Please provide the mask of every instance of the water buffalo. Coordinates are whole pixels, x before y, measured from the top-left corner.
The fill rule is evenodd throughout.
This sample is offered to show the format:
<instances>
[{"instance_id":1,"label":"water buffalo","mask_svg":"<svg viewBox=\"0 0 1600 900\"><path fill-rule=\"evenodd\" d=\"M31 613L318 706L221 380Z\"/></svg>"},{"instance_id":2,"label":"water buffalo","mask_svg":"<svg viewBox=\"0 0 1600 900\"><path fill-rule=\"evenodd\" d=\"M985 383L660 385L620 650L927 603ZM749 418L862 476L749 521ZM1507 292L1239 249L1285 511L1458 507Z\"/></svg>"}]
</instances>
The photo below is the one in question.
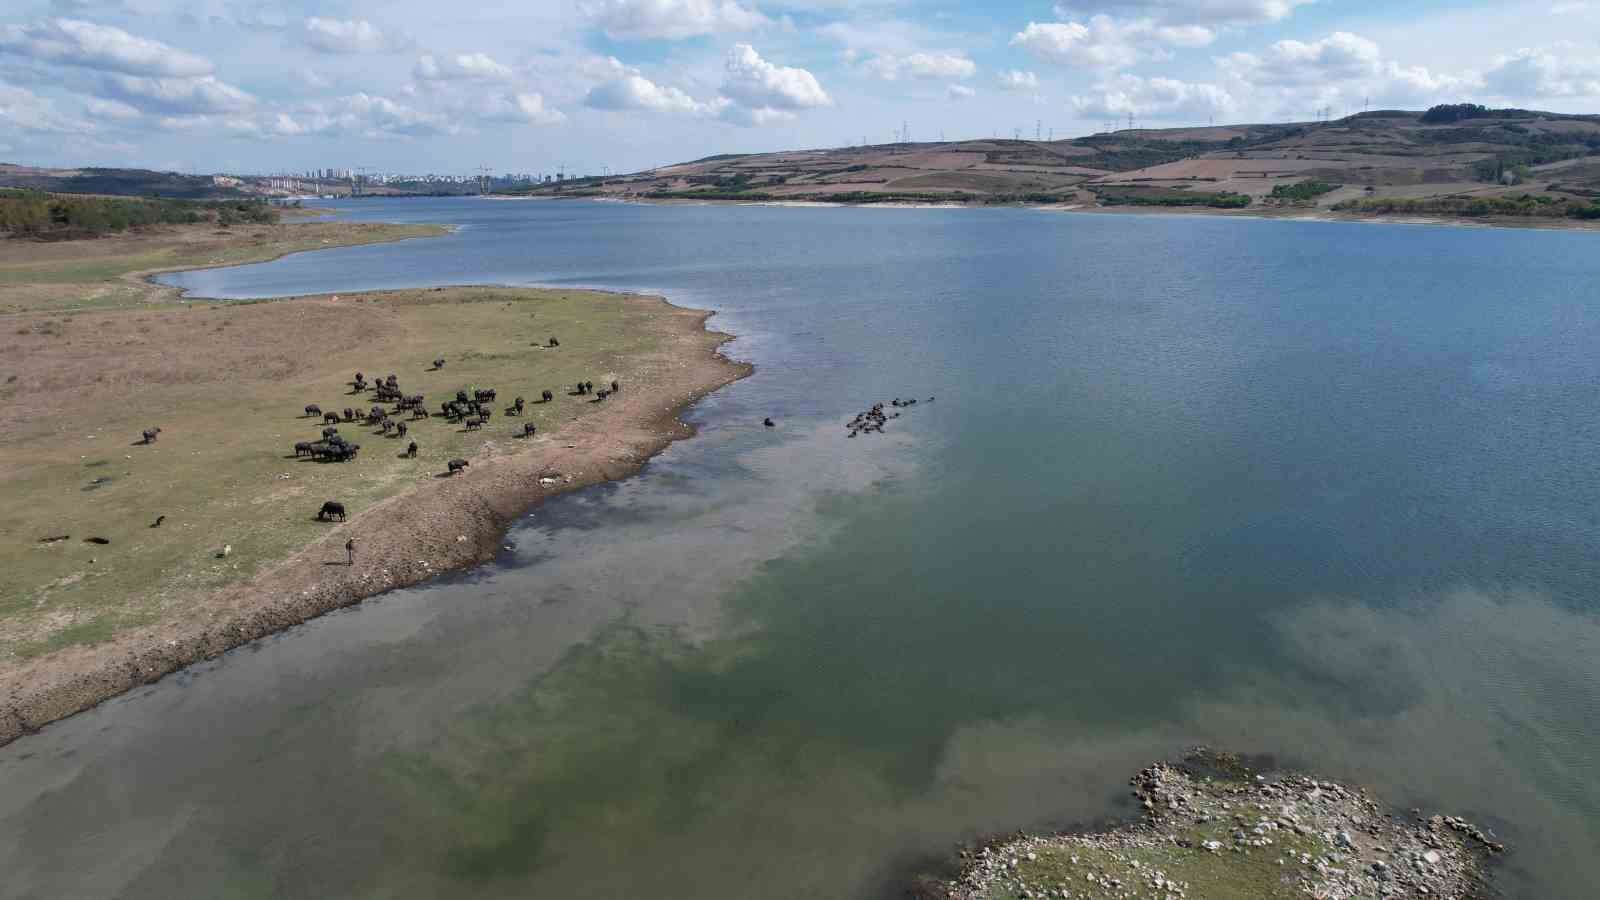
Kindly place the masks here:
<instances>
[{"instance_id":1,"label":"water buffalo","mask_svg":"<svg viewBox=\"0 0 1600 900\"><path fill-rule=\"evenodd\" d=\"M523 397L518 396L513 405L506 408L505 415L520 415L524 412L525 406L525 401Z\"/></svg>"},{"instance_id":2,"label":"water buffalo","mask_svg":"<svg viewBox=\"0 0 1600 900\"><path fill-rule=\"evenodd\" d=\"M418 447L415 441L411 441L408 446L406 453L407 457L415 459L418 451Z\"/></svg>"},{"instance_id":3,"label":"water buffalo","mask_svg":"<svg viewBox=\"0 0 1600 900\"><path fill-rule=\"evenodd\" d=\"M448 461L447 465L449 474L454 475L469 466L469 461L462 459L453 459Z\"/></svg>"},{"instance_id":4,"label":"water buffalo","mask_svg":"<svg viewBox=\"0 0 1600 900\"><path fill-rule=\"evenodd\" d=\"M409 428L404 421L394 423L395 429L396 437L405 437Z\"/></svg>"},{"instance_id":5,"label":"water buffalo","mask_svg":"<svg viewBox=\"0 0 1600 900\"><path fill-rule=\"evenodd\" d=\"M522 437L531 437L535 435L536 431L536 425L531 422L524 424L522 433Z\"/></svg>"},{"instance_id":6,"label":"water buffalo","mask_svg":"<svg viewBox=\"0 0 1600 900\"><path fill-rule=\"evenodd\" d=\"M433 360L433 367L435 370L442 369L445 365L446 361L443 357Z\"/></svg>"},{"instance_id":7,"label":"water buffalo","mask_svg":"<svg viewBox=\"0 0 1600 900\"><path fill-rule=\"evenodd\" d=\"M304 415L307 417L320 417L322 413L321 407L315 404L305 405L303 409Z\"/></svg>"},{"instance_id":8,"label":"water buffalo","mask_svg":"<svg viewBox=\"0 0 1600 900\"><path fill-rule=\"evenodd\" d=\"M553 393L548 390L543 390L541 396L541 401L547 403L553 401Z\"/></svg>"},{"instance_id":9,"label":"water buffalo","mask_svg":"<svg viewBox=\"0 0 1600 900\"><path fill-rule=\"evenodd\" d=\"M301 441L294 444L295 457L299 457L303 455L312 455L314 442L308 441Z\"/></svg>"},{"instance_id":10,"label":"water buffalo","mask_svg":"<svg viewBox=\"0 0 1600 900\"><path fill-rule=\"evenodd\" d=\"M145 428L142 432L142 443L149 445L156 442L158 436L162 429L158 427Z\"/></svg>"},{"instance_id":11,"label":"water buffalo","mask_svg":"<svg viewBox=\"0 0 1600 900\"><path fill-rule=\"evenodd\" d=\"M618 381L614 380L611 383L611 392L616 393L620 391L620 386Z\"/></svg>"},{"instance_id":12,"label":"water buffalo","mask_svg":"<svg viewBox=\"0 0 1600 900\"><path fill-rule=\"evenodd\" d=\"M386 434L390 433L395 427L395 422L389 418L385 417L379 424L383 433Z\"/></svg>"},{"instance_id":13,"label":"water buffalo","mask_svg":"<svg viewBox=\"0 0 1600 900\"><path fill-rule=\"evenodd\" d=\"M482 417L466 419L464 424L467 431L481 429L486 420Z\"/></svg>"},{"instance_id":14,"label":"water buffalo","mask_svg":"<svg viewBox=\"0 0 1600 900\"><path fill-rule=\"evenodd\" d=\"M775 427L775 423L772 418L768 417L763 420L763 425L766 427Z\"/></svg>"},{"instance_id":15,"label":"water buffalo","mask_svg":"<svg viewBox=\"0 0 1600 900\"><path fill-rule=\"evenodd\" d=\"M336 516L342 521L346 518L346 513L344 505L340 502L330 500L325 502L322 505L317 515L318 521L326 521L331 519Z\"/></svg>"},{"instance_id":16,"label":"water buffalo","mask_svg":"<svg viewBox=\"0 0 1600 900\"><path fill-rule=\"evenodd\" d=\"M352 422L355 417L355 412L353 408L346 407L343 411L343 421L348 422Z\"/></svg>"},{"instance_id":17,"label":"water buffalo","mask_svg":"<svg viewBox=\"0 0 1600 900\"><path fill-rule=\"evenodd\" d=\"M326 440L338 435L338 429L335 427L325 427L322 431L322 436L324 440Z\"/></svg>"},{"instance_id":18,"label":"water buffalo","mask_svg":"<svg viewBox=\"0 0 1600 900\"><path fill-rule=\"evenodd\" d=\"M555 336L551 336L548 341L548 347L554 348L559 346L559 341Z\"/></svg>"}]
</instances>

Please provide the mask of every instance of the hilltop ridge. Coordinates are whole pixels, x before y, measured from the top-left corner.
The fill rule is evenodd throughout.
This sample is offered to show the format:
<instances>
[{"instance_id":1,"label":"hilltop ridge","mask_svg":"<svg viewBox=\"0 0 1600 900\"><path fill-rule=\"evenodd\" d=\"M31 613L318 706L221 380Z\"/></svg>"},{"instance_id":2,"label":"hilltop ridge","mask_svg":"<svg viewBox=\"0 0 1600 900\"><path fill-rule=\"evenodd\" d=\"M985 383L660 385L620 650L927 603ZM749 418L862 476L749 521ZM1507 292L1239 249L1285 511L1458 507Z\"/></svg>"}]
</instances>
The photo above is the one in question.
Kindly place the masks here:
<instances>
[{"instance_id":1,"label":"hilltop ridge","mask_svg":"<svg viewBox=\"0 0 1600 900\"><path fill-rule=\"evenodd\" d=\"M1600 117L1495 109L1463 104L1422 111L1380 110L1331 121L1123 130L1064 140L982 139L710 156L629 175L540 185L519 193L531 196L581 196L625 199L756 202L797 201L849 203L1063 204L1081 207L1192 206L1225 209L1314 209L1383 214L1420 213L1588 218L1600 216Z\"/></svg>"}]
</instances>

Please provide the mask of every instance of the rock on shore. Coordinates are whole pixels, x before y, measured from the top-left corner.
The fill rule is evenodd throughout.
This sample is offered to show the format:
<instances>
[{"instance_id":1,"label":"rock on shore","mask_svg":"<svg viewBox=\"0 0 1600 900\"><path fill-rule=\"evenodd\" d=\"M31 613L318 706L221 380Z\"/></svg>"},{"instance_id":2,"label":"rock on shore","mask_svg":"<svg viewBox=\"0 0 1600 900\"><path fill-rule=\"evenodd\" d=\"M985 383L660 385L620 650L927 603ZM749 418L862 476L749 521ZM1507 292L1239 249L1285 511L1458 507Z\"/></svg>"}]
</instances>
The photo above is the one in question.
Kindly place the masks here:
<instances>
[{"instance_id":1,"label":"rock on shore","mask_svg":"<svg viewBox=\"0 0 1600 900\"><path fill-rule=\"evenodd\" d=\"M1409 819L1396 817L1364 791L1294 773L1256 773L1236 757L1199 748L1180 764L1158 763L1143 770L1131 782L1144 813L1138 822L1095 833L1024 835L960 851L955 877L921 878L913 893L927 900L1009 900L1013 898L1154 898L1158 900L1254 900L1258 898L1454 898L1460 900L1490 896L1484 877L1484 860L1506 849L1489 834L1459 818L1413 812Z\"/></svg>"}]
</instances>

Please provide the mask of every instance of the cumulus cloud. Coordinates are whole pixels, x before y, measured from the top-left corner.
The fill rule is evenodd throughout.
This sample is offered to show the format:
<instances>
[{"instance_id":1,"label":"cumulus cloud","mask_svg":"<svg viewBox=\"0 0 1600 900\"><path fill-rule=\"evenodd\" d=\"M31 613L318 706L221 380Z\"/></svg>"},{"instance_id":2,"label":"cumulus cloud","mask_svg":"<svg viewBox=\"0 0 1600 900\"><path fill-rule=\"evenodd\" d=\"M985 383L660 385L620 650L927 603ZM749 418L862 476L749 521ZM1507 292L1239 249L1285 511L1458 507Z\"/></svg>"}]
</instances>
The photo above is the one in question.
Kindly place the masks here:
<instances>
[{"instance_id":1,"label":"cumulus cloud","mask_svg":"<svg viewBox=\"0 0 1600 900\"><path fill-rule=\"evenodd\" d=\"M566 116L558 110L547 106L541 94L529 91L492 95L485 100L479 111L480 117L488 120L538 125L554 125L565 121Z\"/></svg>"},{"instance_id":2,"label":"cumulus cloud","mask_svg":"<svg viewBox=\"0 0 1600 900\"><path fill-rule=\"evenodd\" d=\"M416 137L456 133L460 129L446 117L377 95L360 92L329 101L313 103L277 119L275 128L279 133L326 134L372 138Z\"/></svg>"},{"instance_id":3,"label":"cumulus cloud","mask_svg":"<svg viewBox=\"0 0 1600 900\"><path fill-rule=\"evenodd\" d=\"M1524 48L1497 58L1483 76L1485 86L1497 96L1519 98L1563 98L1600 96L1600 65L1593 56L1575 45L1563 43L1544 48Z\"/></svg>"},{"instance_id":4,"label":"cumulus cloud","mask_svg":"<svg viewBox=\"0 0 1600 900\"><path fill-rule=\"evenodd\" d=\"M636 110L667 113L699 114L707 111L708 105L700 102L678 88L660 85L635 72L629 72L592 89L585 98L585 105L596 109L616 111L625 110Z\"/></svg>"},{"instance_id":5,"label":"cumulus cloud","mask_svg":"<svg viewBox=\"0 0 1600 900\"><path fill-rule=\"evenodd\" d=\"M1162 25L1150 19L1124 20L1097 14L1086 23L1073 21L1046 23L1030 22L1024 30L1014 35L1010 43L1027 51L1036 58L1047 62L1080 68L1113 69L1128 67L1148 57L1163 53L1167 47L1195 47L1207 45L1215 39L1214 31L1199 25Z\"/></svg>"},{"instance_id":6,"label":"cumulus cloud","mask_svg":"<svg viewBox=\"0 0 1600 900\"><path fill-rule=\"evenodd\" d=\"M1070 0L1056 6L1056 13L1062 20L1097 13L1109 13L1147 17L1159 22L1183 25L1192 24L1211 26L1256 24L1281 20L1291 15L1296 7L1307 4L1313 0L1105 0Z\"/></svg>"},{"instance_id":7,"label":"cumulus cloud","mask_svg":"<svg viewBox=\"0 0 1600 900\"><path fill-rule=\"evenodd\" d=\"M147 112L182 115L240 112L252 108L256 102L254 97L238 88L209 75L195 78L151 78L112 74L101 81L102 94Z\"/></svg>"},{"instance_id":8,"label":"cumulus cloud","mask_svg":"<svg viewBox=\"0 0 1600 900\"><path fill-rule=\"evenodd\" d=\"M179 77L207 75L214 70L210 61L153 40L138 37L119 28L71 19L55 18L28 25L0 25L0 51L47 62L140 76Z\"/></svg>"},{"instance_id":9,"label":"cumulus cloud","mask_svg":"<svg viewBox=\"0 0 1600 900\"><path fill-rule=\"evenodd\" d=\"M1370 78L1380 74L1383 67L1382 56L1379 46L1369 39L1347 32L1337 32L1329 36L1310 43L1294 40L1283 40L1275 43L1263 54L1235 53L1221 59L1224 69L1241 80L1251 83L1281 86L1316 84L1331 81Z\"/></svg>"},{"instance_id":10,"label":"cumulus cloud","mask_svg":"<svg viewBox=\"0 0 1600 900\"><path fill-rule=\"evenodd\" d=\"M323 53L340 54L382 53L403 48L405 42L390 35L367 20L340 20L317 17L305 19L303 34L304 42L311 48Z\"/></svg>"},{"instance_id":11,"label":"cumulus cloud","mask_svg":"<svg viewBox=\"0 0 1600 900\"><path fill-rule=\"evenodd\" d=\"M1011 69L998 74L997 81L1001 87L1008 90L1023 91L1029 91L1037 89L1039 81L1037 75L1031 71Z\"/></svg>"},{"instance_id":12,"label":"cumulus cloud","mask_svg":"<svg viewBox=\"0 0 1600 900\"><path fill-rule=\"evenodd\" d=\"M794 111L831 105L833 101L812 73L805 69L778 65L762 58L751 45L741 43L734 46L726 56L725 75L721 91L732 103L751 113L750 119L766 121Z\"/></svg>"},{"instance_id":13,"label":"cumulus cloud","mask_svg":"<svg viewBox=\"0 0 1600 900\"><path fill-rule=\"evenodd\" d=\"M730 0L594 0L580 4L580 10L610 37L617 40L680 39L709 34L744 32L770 25L772 21L757 11Z\"/></svg>"},{"instance_id":14,"label":"cumulus cloud","mask_svg":"<svg viewBox=\"0 0 1600 900\"><path fill-rule=\"evenodd\" d=\"M950 84L947 89L948 96L952 99L967 99L975 96L976 92L973 88L960 84Z\"/></svg>"},{"instance_id":15,"label":"cumulus cloud","mask_svg":"<svg viewBox=\"0 0 1600 900\"><path fill-rule=\"evenodd\" d=\"M466 53L440 56L425 54L419 58L413 72L416 78L427 81L509 81L515 76L511 69L483 53Z\"/></svg>"},{"instance_id":16,"label":"cumulus cloud","mask_svg":"<svg viewBox=\"0 0 1600 900\"><path fill-rule=\"evenodd\" d=\"M140 118L141 112L136 108L126 103L96 97L88 99L85 105L85 110L90 116L100 119L107 119L120 122L127 122Z\"/></svg>"},{"instance_id":17,"label":"cumulus cloud","mask_svg":"<svg viewBox=\"0 0 1600 900\"><path fill-rule=\"evenodd\" d=\"M0 134L64 134L85 133L93 130L93 126L88 123L72 119L59 113L52 102L25 88L0 82Z\"/></svg>"},{"instance_id":18,"label":"cumulus cloud","mask_svg":"<svg viewBox=\"0 0 1600 900\"><path fill-rule=\"evenodd\" d=\"M1118 118L1130 114L1144 118L1161 119L1195 119L1230 113L1236 106L1234 99L1226 89L1216 84L1187 82L1162 77L1146 78L1129 74L1123 74L1097 86L1094 92L1073 97L1071 103L1080 115L1089 118Z\"/></svg>"},{"instance_id":19,"label":"cumulus cloud","mask_svg":"<svg viewBox=\"0 0 1600 900\"><path fill-rule=\"evenodd\" d=\"M868 61L864 66L868 71L886 80L896 80L901 77L933 79L957 79L971 77L976 71L976 64L962 53L937 53L918 52L906 55L881 54Z\"/></svg>"}]
</instances>

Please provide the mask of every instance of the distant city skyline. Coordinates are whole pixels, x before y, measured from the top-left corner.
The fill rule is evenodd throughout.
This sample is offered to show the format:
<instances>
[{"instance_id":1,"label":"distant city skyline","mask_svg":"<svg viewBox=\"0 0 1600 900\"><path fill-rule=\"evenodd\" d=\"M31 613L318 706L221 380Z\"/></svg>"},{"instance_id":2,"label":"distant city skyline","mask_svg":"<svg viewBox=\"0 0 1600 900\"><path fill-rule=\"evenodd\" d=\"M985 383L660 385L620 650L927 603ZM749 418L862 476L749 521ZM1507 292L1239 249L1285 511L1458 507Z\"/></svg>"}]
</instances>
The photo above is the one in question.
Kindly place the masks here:
<instances>
[{"instance_id":1,"label":"distant city skyline","mask_svg":"<svg viewBox=\"0 0 1600 900\"><path fill-rule=\"evenodd\" d=\"M713 154L881 142L1047 134L1063 139L1129 123L1151 127L1315 119L1371 108L1416 108L1461 100L1574 112L1600 112L1600 0L1517 5L1474 3L1381 4L1367 0L1125 0L998 4L729 0L612 0L519 4L498 0L459 7L409 0L261 5L232 0L22 0L0 14L0 161L39 165L131 166L201 173L294 174L333 168L472 176L483 166L500 173L629 172Z\"/></svg>"}]
</instances>

